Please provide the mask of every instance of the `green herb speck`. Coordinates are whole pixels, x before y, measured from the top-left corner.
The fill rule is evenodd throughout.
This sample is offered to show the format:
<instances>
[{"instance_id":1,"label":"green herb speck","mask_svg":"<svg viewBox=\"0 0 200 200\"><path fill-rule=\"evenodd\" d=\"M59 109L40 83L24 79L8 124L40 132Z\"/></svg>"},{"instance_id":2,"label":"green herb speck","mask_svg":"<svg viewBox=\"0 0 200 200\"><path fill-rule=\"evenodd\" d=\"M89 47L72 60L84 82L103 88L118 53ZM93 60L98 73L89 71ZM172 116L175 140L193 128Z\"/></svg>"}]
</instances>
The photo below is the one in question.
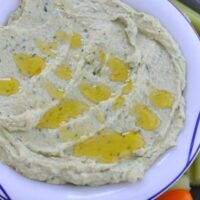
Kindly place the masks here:
<instances>
[{"instance_id":1,"label":"green herb speck","mask_svg":"<svg viewBox=\"0 0 200 200\"><path fill-rule=\"evenodd\" d=\"M44 11L47 12L48 12L48 10L46 6L44 6Z\"/></svg>"}]
</instances>

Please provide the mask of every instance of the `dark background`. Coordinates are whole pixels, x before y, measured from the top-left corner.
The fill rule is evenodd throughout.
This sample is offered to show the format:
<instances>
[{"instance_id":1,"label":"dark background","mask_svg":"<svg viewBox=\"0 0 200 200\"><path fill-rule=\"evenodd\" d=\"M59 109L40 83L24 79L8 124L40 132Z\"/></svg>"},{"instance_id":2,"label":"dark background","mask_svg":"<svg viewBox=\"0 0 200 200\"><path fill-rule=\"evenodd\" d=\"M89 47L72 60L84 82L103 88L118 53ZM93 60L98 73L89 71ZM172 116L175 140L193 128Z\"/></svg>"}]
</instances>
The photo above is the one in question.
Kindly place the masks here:
<instances>
[{"instance_id":1,"label":"dark background","mask_svg":"<svg viewBox=\"0 0 200 200\"><path fill-rule=\"evenodd\" d=\"M200 200L200 187L193 187L192 189L192 193L194 200Z\"/></svg>"},{"instance_id":2,"label":"dark background","mask_svg":"<svg viewBox=\"0 0 200 200\"><path fill-rule=\"evenodd\" d=\"M200 0L179 0L189 6L193 9L200 13Z\"/></svg>"}]
</instances>

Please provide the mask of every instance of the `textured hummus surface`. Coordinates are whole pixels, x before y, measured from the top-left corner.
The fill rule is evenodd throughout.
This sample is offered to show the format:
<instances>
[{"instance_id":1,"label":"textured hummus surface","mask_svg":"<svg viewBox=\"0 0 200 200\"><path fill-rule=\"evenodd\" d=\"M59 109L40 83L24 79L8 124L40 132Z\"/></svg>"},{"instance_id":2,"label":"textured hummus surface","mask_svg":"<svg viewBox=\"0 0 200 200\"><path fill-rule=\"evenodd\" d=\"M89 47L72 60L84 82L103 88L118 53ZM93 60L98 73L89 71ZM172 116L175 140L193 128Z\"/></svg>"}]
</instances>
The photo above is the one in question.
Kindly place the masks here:
<instances>
[{"instance_id":1,"label":"textured hummus surface","mask_svg":"<svg viewBox=\"0 0 200 200\"><path fill-rule=\"evenodd\" d=\"M137 12L118 0L55 0L22 0L19 7L9 20L7 25L0 28L0 160L11 166L24 175L32 179L58 184L72 183L78 185L101 185L122 182L134 182L143 178L145 171L168 149L176 145L176 140L183 126L185 116L183 91L185 87L185 61L177 44L158 20L146 14Z\"/></svg>"}]
</instances>

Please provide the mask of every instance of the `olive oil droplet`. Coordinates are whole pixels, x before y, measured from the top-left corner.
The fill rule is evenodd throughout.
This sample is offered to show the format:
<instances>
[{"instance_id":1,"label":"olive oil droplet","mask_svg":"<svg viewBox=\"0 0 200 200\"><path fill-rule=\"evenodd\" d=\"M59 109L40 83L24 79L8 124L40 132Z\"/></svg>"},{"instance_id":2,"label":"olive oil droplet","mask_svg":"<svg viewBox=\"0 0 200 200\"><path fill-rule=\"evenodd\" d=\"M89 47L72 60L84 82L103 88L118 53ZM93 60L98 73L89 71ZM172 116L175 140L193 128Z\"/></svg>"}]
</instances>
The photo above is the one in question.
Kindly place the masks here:
<instances>
[{"instance_id":1,"label":"olive oil droplet","mask_svg":"<svg viewBox=\"0 0 200 200\"><path fill-rule=\"evenodd\" d=\"M71 38L71 42L70 47L73 49L78 49L82 47L82 38L80 34L78 33L74 33L72 37Z\"/></svg>"},{"instance_id":2,"label":"olive oil droplet","mask_svg":"<svg viewBox=\"0 0 200 200\"><path fill-rule=\"evenodd\" d=\"M61 42L68 43L70 43L71 39L71 36L63 31L57 31L55 35L57 40Z\"/></svg>"},{"instance_id":3,"label":"olive oil droplet","mask_svg":"<svg viewBox=\"0 0 200 200\"><path fill-rule=\"evenodd\" d=\"M64 90L58 88L53 84L50 82L46 81L44 85L45 87L45 88L50 96L55 99L62 99L64 96Z\"/></svg>"},{"instance_id":4,"label":"olive oil droplet","mask_svg":"<svg viewBox=\"0 0 200 200\"><path fill-rule=\"evenodd\" d=\"M0 79L0 95L6 96L10 96L18 92L20 88L20 84L19 81L13 78L9 78L5 79Z\"/></svg>"},{"instance_id":5,"label":"olive oil droplet","mask_svg":"<svg viewBox=\"0 0 200 200\"><path fill-rule=\"evenodd\" d=\"M110 88L103 84L99 84L95 86L89 85L91 84L84 83L79 86L79 88L84 97L91 101L92 101L92 102L97 104L110 98L111 96L111 92Z\"/></svg>"},{"instance_id":6,"label":"olive oil droplet","mask_svg":"<svg viewBox=\"0 0 200 200\"><path fill-rule=\"evenodd\" d=\"M36 55L33 55L21 53L16 53L12 55L14 56L13 57L17 67L18 67L23 75L31 77L34 76L39 75L46 66L46 62L40 57Z\"/></svg>"},{"instance_id":7,"label":"olive oil droplet","mask_svg":"<svg viewBox=\"0 0 200 200\"><path fill-rule=\"evenodd\" d=\"M89 109L88 105L87 105L84 103L77 100L67 99L62 99L58 105L54 106L47 111L42 117L39 122L36 128L58 128L60 127L62 123L69 121L70 118L77 118L77 117L82 115L83 113Z\"/></svg>"},{"instance_id":8,"label":"olive oil droplet","mask_svg":"<svg viewBox=\"0 0 200 200\"><path fill-rule=\"evenodd\" d=\"M122 94L129 94L133 88L133 83L130 79L129 82L128 80L125 86L124 86L122 90Z\"/></svg>"},{"instance_id":9,"label":"olive oil droplet","mask_svg":"<svg viewBox=\"0 0 200 200\"><path fill-rule=\"evenodd\" d=\"M117 82L124 82L128 79L129 73L128 67L126 65L123 61L113 56L110 56L107 62L107 66L110 68L112 73L111 74L109 77L110 77L110 80Z\"/></svg>"},{"instance_id":10,"label":"olive oil droplet","mask_svg":"<svg viewBox=\"0 0 200 200\"><path fill-rule=\"evenodd\" d=\"M116 162L121 159L132 155L134 151L144 146L144 141L143 136L136 132L129 132L124 135L121 134L113 131L114 132L103 132L96 136L94 136L82 142L75 145L73 149L73 155L77 157L84 157L96 160L97 162L106 163L111 163Z\"/></svg>"},{"instance_id":11,"label":"olive oil droplet","mask_svg":"<svg viewBox=\"0 0 200 200\"><path fill-rule=\"evenodd\" d=\"M160 121L156 114L149 108L145 105L140 104L135 106L134 106L131 111L132 112L130 113L136 117L136 126L137 126L144 129L144 130L153 131L160 127Z\"/></svg>"},{"instance_id":12,"label":"olive oil droplet","mask_svg":"<svg viewBox=\"0 0 200 200\"><path fill-rule=\"evenodd\" d=\"M60 79L66 80L70 80L72 77L72 73L70 69L69 69L67 64L65 65L60 65L56 68L55 73Z\"/></svg>"},{"instance_id":13,"label":"olive oil droplet","mask_svg":"<svg viewBox=\"0 0 200 200\"><path fill-rule=\"evenodd\" d=\"M174 99L171 93L168 92L163 90L153 90L150 95L150 97L149 97L152 104L154 106L161 109L167 109L172 107L174 102Z\"/></svg>"}]
</instances>

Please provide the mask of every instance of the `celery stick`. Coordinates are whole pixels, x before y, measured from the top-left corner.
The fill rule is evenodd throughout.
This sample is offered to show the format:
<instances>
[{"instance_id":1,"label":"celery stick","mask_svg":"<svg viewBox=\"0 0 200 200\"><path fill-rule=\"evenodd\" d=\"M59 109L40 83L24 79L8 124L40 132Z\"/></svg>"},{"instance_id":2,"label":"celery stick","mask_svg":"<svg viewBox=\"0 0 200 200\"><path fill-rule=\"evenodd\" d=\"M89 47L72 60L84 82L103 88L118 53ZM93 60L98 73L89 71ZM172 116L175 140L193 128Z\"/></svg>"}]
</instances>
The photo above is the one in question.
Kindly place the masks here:
<instances>
[{"instance_id":1,"label":"celery stick","mask_svg":"<svg viewBox=\"0 0 200 200\"><path fill-rule=\"evenodd\" d=\"M192 165L189 170L189 174L190 180L191 185L196 186L200 186L200 154L196 159Z\"/></svg>"},{"instance_id":2,"label":"celery stick","mask_svg":"<svg viewBox=\"0 0 200 200\"><path fill-rule=\"evenodd\" d=\"M180 189L184 189L190 191L190 183L189 176L188 175L184 175L169 189L171 190Z\"/></svg>"},{"instance_id":3,"label":"celery stick","mask_svg":"<svg viewBox=\"0 0 200 200\"><path fill-rule=\"evenodd\" d=\"M199 14L183 4L176 0L171 0L171 2L175 4L190 20L193 25L199 34L200 34L200 14Z\"/></svg>"}]
</instances>

